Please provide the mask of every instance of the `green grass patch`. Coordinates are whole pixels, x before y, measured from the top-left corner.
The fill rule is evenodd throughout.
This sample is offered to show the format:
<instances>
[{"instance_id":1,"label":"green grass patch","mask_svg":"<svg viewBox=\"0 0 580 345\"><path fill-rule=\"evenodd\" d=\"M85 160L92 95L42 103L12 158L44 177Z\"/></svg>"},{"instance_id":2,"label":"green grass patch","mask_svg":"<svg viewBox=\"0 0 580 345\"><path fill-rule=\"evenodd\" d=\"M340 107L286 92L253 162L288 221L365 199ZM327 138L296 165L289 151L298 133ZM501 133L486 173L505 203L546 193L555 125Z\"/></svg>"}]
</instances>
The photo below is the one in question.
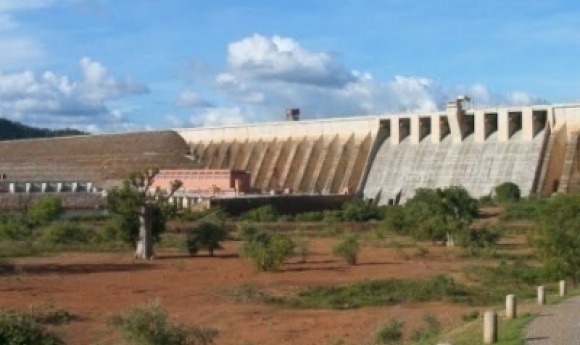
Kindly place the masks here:
<instances>
[{"instance_id":1,"label":"green grass patch","mask_svg":"<svg viewBox=\"0 0 580 345\"><path fill-rule=\"evenodd\" d=\"M445 301L470 303L475 297L473 291L466 287L457 283L452 278L442 275L424 280L399 280L395 279L383 280L370 280L342 286L320 287L313 287L302 291L293 296L285 296L281 297L271 296L250 285L243 285L226 291L227 295L235 302L242 303L258 303L273 304L292 308L315 309L352 309L364 307L394 305L409 302Z\"/></svg>"},{"instance_id":2,"label":"green grass patch","mask_svg":"<svg viewBox=\"0 0 580 345\"><path fill-rule=\"evenodd\" d=\"M522 339L522 334L525 328L533 319L533 315L523 315L516 319L512 320L503 320L499 319L498 330L498 340L497 345L521 345L525 343ZM449 342L455 345L483 345L483 321L480 319L470 323L462 328L459 332L455 331L443 336L438 337L439 342ZM413 345L421 345L436 344L435 339L429 339L429 340L413 343Z\"/></svg>"}]
</instances>

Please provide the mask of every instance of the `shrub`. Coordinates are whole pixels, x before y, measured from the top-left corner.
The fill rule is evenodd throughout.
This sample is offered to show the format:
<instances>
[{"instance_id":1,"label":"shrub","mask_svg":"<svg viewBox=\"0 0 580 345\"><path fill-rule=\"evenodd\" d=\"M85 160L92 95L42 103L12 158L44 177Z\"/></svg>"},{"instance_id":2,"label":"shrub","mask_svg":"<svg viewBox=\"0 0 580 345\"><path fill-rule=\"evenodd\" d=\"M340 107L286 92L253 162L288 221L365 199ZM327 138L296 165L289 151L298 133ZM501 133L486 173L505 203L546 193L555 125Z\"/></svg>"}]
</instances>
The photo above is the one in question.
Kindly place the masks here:
<instances>
[{"instance_id":1,"label":"shrub","mask_svg":"<svg viewBox=\"0 0 580 345\"><path fill-rule=\"evenodd\" d=\"M392 206L387 209L385 215L383 223L386 231L395 233L400 234L408 234L410 231L410 227L411 225L407 219L404 207L400 206Z\"/></svg>"},{"instance_id":2,"label":"shrub","mask_svg":"<svg viewBox=\"0 0 580 345\"><path fill-rule=\"evenodd\" d=\"M90 243L94 237L94 233L92 231L77 224L68 222L58 222L53 224L42 230L39 240L43 243L50 245L77 245Z\"/></svg>"},{"instance_id":3,"label":"shrub","mask_svg":"<svg viewBox=\"0 0 580 345\"><path fill-rule=\"evenodd\" d=\"M249 259L259 271L270 271L278 269L285 261L289 257L293 254L295 246L294 242L289 237L278 234L272 235L262 232L255 235L255 237L246 242L243 247L243 255Z\"/></svg>"},{"instance_id":4,"label":"shrub","mask_svg":"<svg viewBox=\"0 0 580 345\"><path fill-rule=\"evenodd\" d=\"M357 198L345 203L342 208L342 218L344 221L361 222L372 220L382 220L384 213L384 208L380 207L370 204L359 198Z\"/></svg>"},{"instance_id":5,"label":"shrub","mask_svg":"<svg viewBox=\"0 0 580 345\"><path fill-rule=\"evenodd\" d=\"M471 255L475 255L478 250L492 247L496 245L500 238L500 232L495 230L491 230L487 228L480 229L468 229L460 234L458 241L461 246L468 249Z\"/></svg>"},{"instance_id":6,"label":"shrub","mask_svg":"<svg viewBox=\"0 0 580 345\"><path fill-rule=\"evenodd\" d=\"M176 324L170 322L166 311L158 301L153 301L148 304L132 308L123 315L116 315L110 318L110 323L115 327L120 330L126 341L136 345L211 345L219 333L218 329Z\"/></svg>"},{"instance_id":7,"label":"shrub","mask_svg":"<svg viewBox=\"0 0 580 345\"><path fill-rule=\"evenodd\" d=\"M276 221L279 215L275 208L271 205L267 205L254 209L250 210L243 214L241 217L242 220L253 222L272 222Z\"/></svg>"},{"instance_id":8,"label":"shrub","mask_svg":"<svg viewBox=\"0 0 580 345\"><path fill-rule=\"evenodd\" d=\"M357 237L351 234L348 234L341 237L337 243L333 246L332 251L333 255L339 257L343 258L350 265L356 265L358 257L360 250L360 245Z\"/></svg>"},{"instance_id":9,"label":"shrub","mask_svg":"<svg viewBox=\"0 0 580 345\"><path fill-rule=\"evenodd\" d=\"M391 345L398 344L402 341L404 328L405 325L404 322L398 319L391 319L388 323L380 324L375 332L374 340L376 344L382 344Z\"/></svg>"},{"instance_id":10,"label":"shrub","mask_svg":"<svg viewBox=\"0 0 580 345\"><path fill-rule=\"evenodd\" d=\"M305 213L300 213L295 216L295 221L302 222L318 222L323 220L324 218L324 213L322 212L303 212Z\"/></svg>"},{"instance_id":11,"label":"shrub","mask_svg":"<svg viewBox=\"0 0 580 345\"><path fill-rule=\"evenodd\" d=\"M40 199L32 205L32 206L28 211L28 217L30 221L37 225L47 224L51 222L59 219L62 214L64 210L61 198L54 196L47 196Z\"/></svg>"},{"instance_id":12,"label":"shrub","mask_svg":"<svg viewBox=\"0 0 580 345\"><path fill-rule=\"evenodd\" d=\"M51 331L47 330L30 315L21 314L10 311L0 311L0 344L5 345L63 345L65 344L58 335Z\"/></svg>"},{"instance_id":13,"label":"shrub","mask_svg":"<svg viewBox=\"0 0 580 345\"><path fill-rule=\"evenodd\" d=\"M423 320L424 326L418 329L414 330L412 334L411 339L416 342L425 341L433 338L439 334L441 330L441 326L438 320L433 314L428 313L423 315Z\"/></svg>"},{"instance_id":14,"label":"shrub","mask_svg":"<svg viewBox=\"0 0 580 345\"><path fill-rule=\"evenodd\" d=\"M0 240L5 240L16 241L30 239L31 231L29 227L21 220L14 217L7 217L0 222Z\"/></svg>"},{"instance_id":15,"label":"shrub","mask_svg":"<svg viewBox=\"0 0 580 345\"><path fill-rule=\"evenodd\" d=\"M228 235L227 231L223 225L208 221L201 221L198 225L192 228L188 229L186 244L189 254L193 256L201 249L207 249L209 253L209 256L213 256L215 250L223 248L221 242L225 241Z\"/></svg>"},{"instance_id":16,"label":"shrub","mask_svg":"<svg viewBox=\"0 0 580 345\"><path fill-rule=\"evenodd\" d=\"M237 227L237 231L236 236L239 240L248 241L249 241L255 238L260 231L257 227L251 224L245 223L239 223Z\"/></svg>"},{"instance_id":17,"label":"shrub","mask_svg":"<svg viewBox=\"0 0 580 345\"><path fill-rule=\"evenodd\" d=\"M519 201L521 196L520 190L519 186L514 183L510 182L504 182L494 188L495 200L500 203L513 202Z\"/></svg>"}]
</instances>

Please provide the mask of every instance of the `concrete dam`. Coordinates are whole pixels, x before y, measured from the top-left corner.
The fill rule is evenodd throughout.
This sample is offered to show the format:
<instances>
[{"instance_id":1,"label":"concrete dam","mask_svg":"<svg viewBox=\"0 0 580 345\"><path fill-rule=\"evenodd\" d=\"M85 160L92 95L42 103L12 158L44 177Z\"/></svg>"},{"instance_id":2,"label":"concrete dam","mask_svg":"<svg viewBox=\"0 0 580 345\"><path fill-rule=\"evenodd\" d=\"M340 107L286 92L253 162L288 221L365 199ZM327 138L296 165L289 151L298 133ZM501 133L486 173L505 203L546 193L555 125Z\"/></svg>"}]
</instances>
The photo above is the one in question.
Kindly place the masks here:
<instances>
[{"instance_id":1,"label":"concrete dam","mask_svg":"<svg viewBox=\"0 0 580 345\"><path fill-rule=\"evenodd\" d=\"M214 169L242 170L250 173L250 189L263 194L322 195L357 194L381 204L400 204L412 197L418 188L439 188L456 185L464 186L474 198L489 195L495 186L504 182L514 182L519 186L523 195L580 192L580 162L579 158L580 104L543 105L485 108L474 108L462 98L448 102L445 110L422 113L411 113L300 121L290 121L205 128L188 128L160 131L0 142L0 193L4 184L24 182L30 189L64 180L68 183L81 182L105 189L127 177L128 173L156 166L161 169Z\"/></svg>"},{"instance_id":2,"label":"concrete dam","mask_svg":"<svg viewBox=\"0 0 580 345\"><path fill-rule=\"evenodd\" d=\"M210 169L236 169L250 171L252 187L264 193L275 190L288 190L295 194L330 194L357 193L380 204L396 204L406 202L418 188L437 188L458 185L465 187L473 197L489 196L494 187L503 182L515 182L520 188L524 197L530 194L550 195L554 192L580 191L580 167L578 163L578 129L580 125L580 104L528 106L476 109L468 107L462 99L448 102L446 109L438 112L397 114L349 118L299 121L204 128L176 129L191 148L191 153L203 167Z\"/></svg>"}]
</instances>

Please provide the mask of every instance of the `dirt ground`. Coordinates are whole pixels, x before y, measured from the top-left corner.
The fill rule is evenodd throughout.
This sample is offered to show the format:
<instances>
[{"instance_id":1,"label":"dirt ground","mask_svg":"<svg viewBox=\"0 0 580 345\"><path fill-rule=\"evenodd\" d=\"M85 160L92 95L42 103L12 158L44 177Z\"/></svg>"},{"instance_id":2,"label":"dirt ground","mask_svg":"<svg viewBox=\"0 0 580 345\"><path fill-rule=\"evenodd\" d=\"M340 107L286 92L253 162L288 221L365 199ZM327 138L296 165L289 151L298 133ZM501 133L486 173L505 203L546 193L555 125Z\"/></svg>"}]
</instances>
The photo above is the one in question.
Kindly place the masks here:
<instances>
[{"instance_id":1,"label":"dirt ground","mask_svg":"<svg viewBox=\"0 0 580 345\"><path fill-rule=\"evenodd\" d=\"M433 313L444 326L460 321L460 315L473 308L461 305L438 302L423 304L408 304L352 310L297 310L265 305L237 304L231 301L225 290L244 284L251 284L275 294L281 294L299 290L307 286L332 285L369 279L392 278L424 278L442 273L460 277L462 266L469 263L448 255L451 249L430 246L427 259L415 256L416 248L407 248L404 256L400 249L364 247L357 266L349 266L329 254L335 239L313 239L310 244L311 253L305 264L294 258L279 272L270 273L258 272L248 262L237 255L239 243L229 241L216 257L188 257L176 252L160 252L157 260L146 262L132 260L129 253L105 253L101 254L71 253L56 256L14 260L20 267L20 274L0 276L0 308L25 309L32 305L51 303L74 314L74 320L63 329L65 339L69 345L112 344L118 335L107 325L107 316L158 297L174 320L184 323L211 326L219 329L220 333L217 344L270 344L331 345L341 340L348 344L361 344L369 341L378 324L395 317L405 321L407 331L419 327L424 313Z\"/></svg>"}]
</instances>

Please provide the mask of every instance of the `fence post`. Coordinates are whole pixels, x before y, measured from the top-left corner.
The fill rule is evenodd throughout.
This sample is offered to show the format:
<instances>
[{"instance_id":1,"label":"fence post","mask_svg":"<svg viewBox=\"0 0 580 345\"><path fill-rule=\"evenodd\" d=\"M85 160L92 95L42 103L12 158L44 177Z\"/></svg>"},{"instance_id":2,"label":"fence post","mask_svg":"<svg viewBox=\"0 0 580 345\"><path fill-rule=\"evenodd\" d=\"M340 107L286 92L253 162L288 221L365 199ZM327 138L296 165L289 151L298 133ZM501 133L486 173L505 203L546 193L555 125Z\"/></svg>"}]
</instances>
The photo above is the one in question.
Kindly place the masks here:
<instances>
[{"instance_id":1,"label":"fence post","mask_svg":"<svg viewBox=\"0 0 580 345\"><path fill-rule=\"evenodd\" d=\"M484 323L483 338L484 344L492 344L497 342L497 316L496 312L492 311L488 311L484 313Z\"/></svg>"},{"instance_id":2,"label":"fence post","mask_svg":"<svg viewBox=\"0 0 580 345\"><path fill-rule=\"evenodd\" d=\"M537 289L537 302L539 305L543 305L546 304L545 287L543 286L538 286Z\"/></svg>"},{"instance_id":3,"label":"fence post","mask_svg":"<svg viewBox=\"0 0 580 345\"><path fill-rule=\"evenodd\" d=\"M567 292L567 284L566 280L561 280L559 283L559 294L561 297L566 296Z\"/></svg>"},{"instance_id":4,"label":"fence post","mask_svg":"<svg viewBox=\"0 0 580 345\"><path fill-rule=\"evenodd\" d=\"M506 318L509 319L515 319L517 316L517 305L516 296L512 294L506 296Z\"/></svg>"}]
</instances>

